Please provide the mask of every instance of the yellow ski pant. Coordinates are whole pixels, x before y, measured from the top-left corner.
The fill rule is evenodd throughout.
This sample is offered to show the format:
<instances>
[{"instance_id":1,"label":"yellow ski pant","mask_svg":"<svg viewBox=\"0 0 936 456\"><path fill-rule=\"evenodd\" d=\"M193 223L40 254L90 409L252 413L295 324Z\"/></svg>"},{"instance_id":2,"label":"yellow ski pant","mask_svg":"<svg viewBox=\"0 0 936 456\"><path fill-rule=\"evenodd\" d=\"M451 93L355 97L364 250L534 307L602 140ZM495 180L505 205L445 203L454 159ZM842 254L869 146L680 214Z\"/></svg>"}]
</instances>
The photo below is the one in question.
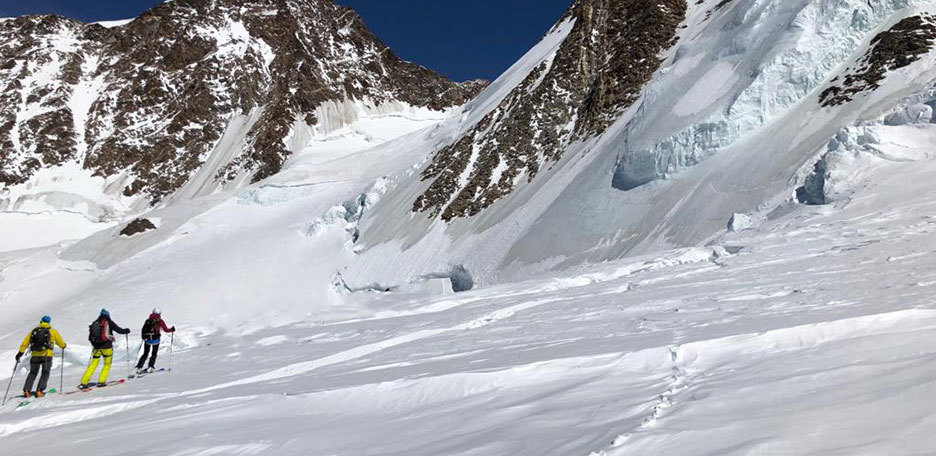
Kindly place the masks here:
<instances>
[{"instance_id":1,"label":"yellow ski pant","mask_svg":"<svg viewBox=\"0 0 936 456\"><path fill-rule=\"evenodd\" d=\"M93 357L81 380L81 385L87 385L96 369L102 356L104 357L104 364L99 377L99 383L106 383L111 367L113 355L113 349L95 349L92 354Z\"/></svg>"}]
</instances>

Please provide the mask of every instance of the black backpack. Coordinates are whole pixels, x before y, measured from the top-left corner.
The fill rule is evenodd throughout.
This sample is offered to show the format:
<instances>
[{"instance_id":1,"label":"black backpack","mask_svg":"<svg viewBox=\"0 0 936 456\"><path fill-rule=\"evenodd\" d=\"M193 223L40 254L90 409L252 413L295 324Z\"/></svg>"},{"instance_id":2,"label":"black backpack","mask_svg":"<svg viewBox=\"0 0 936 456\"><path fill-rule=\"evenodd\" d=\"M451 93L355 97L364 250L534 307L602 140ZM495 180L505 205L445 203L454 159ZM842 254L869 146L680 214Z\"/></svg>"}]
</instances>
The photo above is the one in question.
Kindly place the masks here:
<instances>
[{"instance_id":1,"label":"black backpack","mask_svg":"<svg viewBox=\"0 0 936 456\"><path fill-rule=\"evenodd\" d=\"M31 352L43 352L52 349L51 333L49 328L37 327L31 332L30 339L30 348Z\"/></svg>"},{"instance_id":2,"label":"black backpack","mask_svg":"<svg viewBox=\"0 0 936 456\"><path fill-rule=\"evenodd\" d=\"M89 341L94 345L103 344L108 341L106 331L106 320L102 319L96 319L89 327Z\"/></svg>"},{"instance_id":3,"label":"black backpack","mask_svg":"<svg viewBox=\"0 0 936 456\"><path fill-rule=\"evenodd\" d=\"M156 320L149 317L144 323L142 330L142 337L147 340L151 340L156 334L158 324Z\"/></svg>"}]
</instances>

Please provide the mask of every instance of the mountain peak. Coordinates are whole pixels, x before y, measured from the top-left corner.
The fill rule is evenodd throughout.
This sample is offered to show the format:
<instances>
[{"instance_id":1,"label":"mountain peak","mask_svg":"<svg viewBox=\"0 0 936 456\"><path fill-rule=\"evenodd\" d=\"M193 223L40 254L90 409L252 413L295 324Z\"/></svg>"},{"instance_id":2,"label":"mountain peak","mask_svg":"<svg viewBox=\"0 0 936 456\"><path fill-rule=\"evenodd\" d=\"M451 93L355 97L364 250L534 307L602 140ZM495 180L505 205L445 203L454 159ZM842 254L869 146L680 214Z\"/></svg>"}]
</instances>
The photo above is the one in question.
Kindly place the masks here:
<instances>
[{"instance_id":1,"label":"mountain peak","mask_svg":"<svg viewBox=\"0 0 936 456\"><path fill-rule=\"evenodd\" d=\"M659 54L675 44L677 29L685 18L687 4L682 0L664 0L649 8L640 0L609 2L594 0L577 0L561 22L574 22L568 36L557 51L543 62L492 112L459 141L439 151L430 166L423 171L423 178L433 182L413 203L413 211L439 215L445 220L474 215L509 193L523 180L532 180L542 169L559 160L570 143L585 136L601 134L621 112L636 101L642 88L662 63Z\"/></svg>"},{"instance_id":2,"label":"mountain peak","mask_svg":"<svg viewBox=\"0 0 936 456\"><path fill-rule=\"evenodd\" d=\"M234 116L255 115L240 147L217 177L230 180L243 175L255 181L275 174L292 151L286 143L297 127L319 129L319 108L329 102L359 101L377 105L392 102L440 110L467 102L483 85L454 83L437 73L401 59L368 30L355 12L327 0L178 0L159 4L126 24L109 29L54 16L33 16L0 23L0 33L8 44L0 48L0 83L9 88L0 117L0 136L7 139L0 146L4 160L0 177L5 184L22 183L40 168L75 159L101 177L124 175L123 194L158 201L182 187L212 152ZM27 58L41 63L37 68L26 65ZM39 39L59 32L56 39Z\"/></svg>"}]
</instances>

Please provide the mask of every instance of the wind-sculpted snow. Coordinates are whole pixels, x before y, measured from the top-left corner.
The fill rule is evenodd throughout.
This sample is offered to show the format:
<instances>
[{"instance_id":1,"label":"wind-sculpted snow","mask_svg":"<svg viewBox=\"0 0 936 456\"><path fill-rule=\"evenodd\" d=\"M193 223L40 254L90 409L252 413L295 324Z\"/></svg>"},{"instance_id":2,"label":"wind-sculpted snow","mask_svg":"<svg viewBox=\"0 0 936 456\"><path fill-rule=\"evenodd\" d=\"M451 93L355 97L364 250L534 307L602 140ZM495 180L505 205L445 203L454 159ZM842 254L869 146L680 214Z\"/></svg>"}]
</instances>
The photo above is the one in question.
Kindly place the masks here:
<instances>
[{"instance_id":1,"label":"wind-sculpted snow","mask_svg":"<svg viewBox=\"0 0 936 456\"><path fill-rule=\"evenodd\" d=\"M343 295L331 306L318 299L292 304L290 322L250 328L239 325L259 312L278 313L285 309L263 294L270 276L290 275L278 284L299 288L310 267L336 258L309 249L309 240L285 224L299 225L312 206L233 205L192 220L183 235L107 272L82 263L57 263L54 251L5 253L0 290L17 300L0 308L9 319L0 320L1 358L11 358L17 340L38 314L49 313L70 344L65 369L66 390L78 380L91 349L85 341L87 314L104 301L121 325L143 319L154 302L177 328L172 370L94 392L46 398L17 409L18 400L0 410L0 444L12 453L34 450L36 439L53 432L44 449L110 455L150 452L153 443L136 438L141 430L175 437L161 441L160 451L169 454L366 454L413 456L448 454L581 455L780 453L785 454L852 453L856 447L869 454L926 453L934 444L930 378L936 374L936 350L923 342L936 328L936 310L932 302L936 240L936 199L914 183L936 171L936 160L890 161L865 175L876 185L857 188L855 202L837 209L796 206L743 233L724 233L708 247L662 252L445 296L418 293L360 293ZM268 270L228 254L238 239L262 243L262 249L289 243L276 257L280 267ZM233 236L231 210L250 211L252 226ZM123 375L126 350L119 339L112 375ZM226 270L227 281L204 286L211 268ZM129 355L135 359L141 342L133 338ZM322 188L322 203L340 192ZM98 434L121 444L101 447ZM138 281L133 271L150 271L146 281ZM240 273L252 267L249 287ZM836 422L835 432L814 432ZM26 374L21 368L13 379L18 385ZM198 250L184 259L172 253ZM199 286L198 295L178 295Z\"/></svg>"}]
</instances>

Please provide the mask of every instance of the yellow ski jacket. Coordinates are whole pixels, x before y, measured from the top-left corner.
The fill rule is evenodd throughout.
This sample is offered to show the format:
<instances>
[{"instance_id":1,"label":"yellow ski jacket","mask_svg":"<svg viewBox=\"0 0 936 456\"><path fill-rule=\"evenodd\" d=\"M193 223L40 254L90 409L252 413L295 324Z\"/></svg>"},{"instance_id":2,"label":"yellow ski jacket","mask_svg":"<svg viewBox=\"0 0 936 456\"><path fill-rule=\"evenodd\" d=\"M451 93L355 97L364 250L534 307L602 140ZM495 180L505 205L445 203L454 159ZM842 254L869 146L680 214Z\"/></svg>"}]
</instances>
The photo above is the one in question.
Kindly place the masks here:
<instances>
[{"instance_id":1,"label":"yellow ski jacket","mask_svg":"<svg viewBox=\"0 0 936 456\"><path fill-rule=\"evenodd\" d=\"M48 328L50 331L51 342L63 349L67 347L65 342L57 330L53 329L49 323L41 322L37 327ZM19 349L19 353L25 353L29 348L32 331L31 329L23 340ZM35 351L31 352L31 357L52 357L55 351L51 348L45 351Z\"/></svg>"}]
</instances>

